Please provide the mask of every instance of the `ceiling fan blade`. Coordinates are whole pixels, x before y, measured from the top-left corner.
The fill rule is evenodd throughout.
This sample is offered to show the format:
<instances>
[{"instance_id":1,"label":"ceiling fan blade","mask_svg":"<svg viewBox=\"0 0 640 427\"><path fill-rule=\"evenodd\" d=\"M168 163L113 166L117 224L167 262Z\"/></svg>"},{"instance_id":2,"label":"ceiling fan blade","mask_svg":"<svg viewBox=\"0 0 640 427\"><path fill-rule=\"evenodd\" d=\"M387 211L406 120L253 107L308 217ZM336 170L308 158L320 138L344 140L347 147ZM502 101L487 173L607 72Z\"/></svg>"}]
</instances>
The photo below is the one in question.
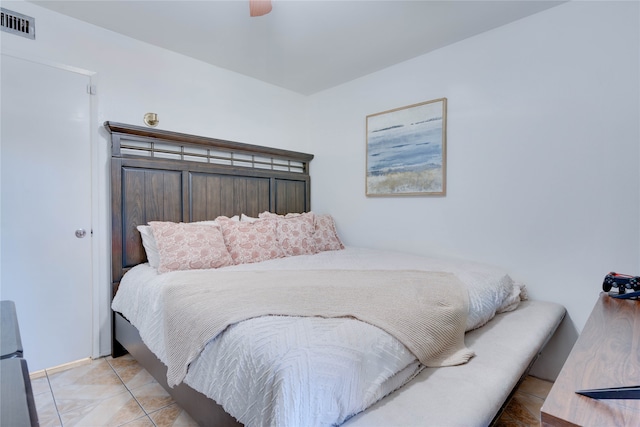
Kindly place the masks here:
<instances>
[{"instance_id":1,"label":"ceiling fan blade","mask_svg":"<svg viewBox=\"0 0 640 427\"><path fill-rule=\"evenodd\" d=\"M250 14L251 17L263 16L269 13L272 9L271 0L249 0Z\"/></svg>"}]
</instances>

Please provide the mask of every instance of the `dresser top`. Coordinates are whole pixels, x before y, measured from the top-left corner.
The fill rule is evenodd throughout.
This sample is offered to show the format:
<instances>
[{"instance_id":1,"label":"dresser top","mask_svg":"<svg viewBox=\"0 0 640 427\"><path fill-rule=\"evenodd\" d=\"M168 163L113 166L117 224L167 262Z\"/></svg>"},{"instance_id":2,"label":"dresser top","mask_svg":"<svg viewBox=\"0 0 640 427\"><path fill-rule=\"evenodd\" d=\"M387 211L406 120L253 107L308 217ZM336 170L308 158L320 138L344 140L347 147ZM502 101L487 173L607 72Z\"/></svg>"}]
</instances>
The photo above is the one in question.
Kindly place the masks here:
<instances>
[{"instance_id":1,"label":"dresser top","mask_svg":"<svg viewBox=\"0 0 640 427\"><path fill-rule=\"evenodd\" d=\"M542 425L568 426L640 425L640 400L620 399L599 400L576 394L575 391L579 390L640 385L640 301L615 299L602 292L589 318L542 407Z\"/></svg>"}]
</instances>

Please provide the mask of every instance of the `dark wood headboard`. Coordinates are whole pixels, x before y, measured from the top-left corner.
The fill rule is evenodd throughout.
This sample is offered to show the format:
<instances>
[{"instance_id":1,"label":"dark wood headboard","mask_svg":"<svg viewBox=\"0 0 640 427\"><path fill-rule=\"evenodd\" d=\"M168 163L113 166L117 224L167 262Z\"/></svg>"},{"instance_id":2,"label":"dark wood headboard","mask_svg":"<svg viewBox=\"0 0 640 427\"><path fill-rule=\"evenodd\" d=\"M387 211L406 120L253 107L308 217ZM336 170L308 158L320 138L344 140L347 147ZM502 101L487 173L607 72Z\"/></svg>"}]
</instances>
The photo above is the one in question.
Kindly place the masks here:
<instances>
[{"instance_id":1,"label":"dark wood headboard","mask_svg":"<svg viewBox=\"0 0 640 427\"><path fill-rule=\"evenodd\" d=\"M213 219L221 215L229 216L245 214L253 217L266 210L280 214L310 211L310 187L309 164L314 155L297 152L110 122L105 122L104 126L111 134L112 154L111 163L112 225L112 291L114 295L123 274L130 268L147 260L137 227L152 221L190 222Z\"/></svg>"}]
</instances>

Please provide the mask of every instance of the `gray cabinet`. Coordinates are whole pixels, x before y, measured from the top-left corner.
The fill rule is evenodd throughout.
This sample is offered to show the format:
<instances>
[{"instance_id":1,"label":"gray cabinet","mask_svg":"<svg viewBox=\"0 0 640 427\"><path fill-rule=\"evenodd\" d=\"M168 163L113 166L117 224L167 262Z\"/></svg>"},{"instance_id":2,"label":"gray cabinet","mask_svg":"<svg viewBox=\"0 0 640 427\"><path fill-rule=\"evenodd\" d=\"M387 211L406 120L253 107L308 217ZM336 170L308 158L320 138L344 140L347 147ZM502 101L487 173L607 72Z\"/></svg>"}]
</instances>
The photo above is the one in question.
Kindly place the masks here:
<instances>
[{"instance_id":1,"label":"gray cabinet","mask_svg":"<svg viewBox=\"0 0 640 427\"><path fill-rule=\"evenodd\" d=\"M0 427L11 427L38 426L37 414L28 369L27 362L23 357L23 352L16 312L15 304L11 301L0 301L0 379Z\"/></svg>"}]
</instances>

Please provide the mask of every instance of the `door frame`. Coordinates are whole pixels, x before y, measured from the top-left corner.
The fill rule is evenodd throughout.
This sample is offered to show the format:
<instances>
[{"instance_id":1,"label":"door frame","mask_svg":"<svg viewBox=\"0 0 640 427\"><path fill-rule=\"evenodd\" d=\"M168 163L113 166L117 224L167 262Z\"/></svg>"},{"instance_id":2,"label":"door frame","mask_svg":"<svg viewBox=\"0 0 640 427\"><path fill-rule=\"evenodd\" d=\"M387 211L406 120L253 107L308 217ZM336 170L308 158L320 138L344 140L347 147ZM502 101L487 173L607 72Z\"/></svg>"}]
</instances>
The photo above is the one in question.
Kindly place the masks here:
<instances>
[{"instance_id":1,"label":"door frame","mask_svg":"<svg viewBox=\"0 0 640 427\"><path fill-rule=\"evenodd\" d=\"M110 297L109 293L110 275L108 268L110 261L110 256L105 237L110 235L110 229L106 212L109 208L107 197L108 183L106 173L109 169L106 164L103 168L105 173L101 173L100 162L100 148L97 141L103 140L98 133L99 128L98 119L99 91L95 93L90 95L89 119L91 198L91 246L92 250L91 263L91 275L92 279L91 288L92 311L91 342L91 357L95 359L110 353L110 308L108 304ZM11 49L3 49L0 56L7 56L79 74L88 77L90 86L94 88L98 87L99 76L97 72L84 69ZM108 325L102 329L100 325ZM107 151L109 147L102 147Z\"/></svg>"}]
</instances>

